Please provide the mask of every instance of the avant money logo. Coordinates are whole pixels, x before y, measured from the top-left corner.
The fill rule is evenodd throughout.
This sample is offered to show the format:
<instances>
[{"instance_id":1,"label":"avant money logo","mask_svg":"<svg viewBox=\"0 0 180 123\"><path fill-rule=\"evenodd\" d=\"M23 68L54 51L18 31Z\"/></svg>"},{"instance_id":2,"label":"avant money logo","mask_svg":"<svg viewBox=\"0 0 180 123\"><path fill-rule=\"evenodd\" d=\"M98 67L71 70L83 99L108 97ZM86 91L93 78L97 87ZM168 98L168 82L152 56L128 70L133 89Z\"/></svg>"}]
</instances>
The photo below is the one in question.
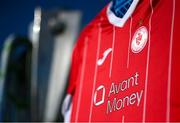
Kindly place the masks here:
<instances>
[{"instance_id":1,"label":"avant money logo","mask_svg":"<svg viewBox=\"0 0 180 123\"><path fill-rule=\"evenodd\" d=\"M97 106L98 106L104 103L105 95L105 87L102 85L100 85L96 90L94 96L94 105ZM99 97L99 95L100 95L100 96ZM97 97L98 97L98 98L97 99Z\"/></svg>"}]
</instances>

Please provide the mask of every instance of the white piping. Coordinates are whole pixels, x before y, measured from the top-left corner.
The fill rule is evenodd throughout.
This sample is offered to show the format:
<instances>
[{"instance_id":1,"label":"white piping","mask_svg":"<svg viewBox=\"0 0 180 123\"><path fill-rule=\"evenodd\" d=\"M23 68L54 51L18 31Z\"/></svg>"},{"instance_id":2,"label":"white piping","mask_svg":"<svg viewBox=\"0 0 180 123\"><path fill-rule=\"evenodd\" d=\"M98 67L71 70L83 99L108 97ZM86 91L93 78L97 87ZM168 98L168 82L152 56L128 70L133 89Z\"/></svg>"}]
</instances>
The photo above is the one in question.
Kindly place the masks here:
<instances>
[{"instance_id":1,"label":"white piping","mask_svg":"<svg viewBox=\"0 0 180 123\"><path fill-rule=\"evenodd\" d=\"M91 98L90 112L89 117L89 122L91 122L92 115L93 101L93 97L95 89L97 74L97 63L99 56L101 41L101 33L102 31L101 24L99 24L98 40L97 52L95 66L95 73L93 82L93 86Z\"/></svg>"},{"instance_id":2,"label":"white piping","mask_svg":"<svg viewBox=\"0 0 180 123\"><path fill-rule=\"evenodd\" d=\"M144 88L145 92L144 98L143 113L143 122L145 122L146 114L146 109L147 95L148 82L149 68L150 55L151 41L151 26L152 22L151 24L152 20L153 12L152 0L150 0L151 11L151 15L149 21L149 38L148 47L147 62L146 71L145 86L145 90Z\"/></svg>"},{"instance_id":3,"label":"white piping","mask_svg":"<svg viewBox=\"0 0 180 123\"><path fill-rule=\"evenodd\" d=\"M175 12L176 2L177 1L173 0L173 10L172 17L171 30L170 43L169 58L168 74L168 78L167 93L167 102L166 117L166 122L169 122L170 120L170 101L171 87L171 79L172 65L172 52L173 42L173 38L174 24Z\"/></svg>"},{"instance_id":4,"label":"white piping","mask_svg":"<svg viewBox=\"0 0 180 123\"><path fill-rule=\"evenodd\" d=\"M128 50L127 63L127 68L129 68L129 60L130 50L131 42L132 38L131 40L132 36L132 24L133 18L131 16L130 23L130 27L129 34L130 32L129 41Z\"/></svg>"},{"instance_id":5,"label":"white piping","mask_svg":"<svg viewBox=\"0 0 180 123\"><path fill-rule=\"evenodd\" d=\"M112 49L111 60L110 65L109 78L111 78L112 74L112 65L113 61L114 51L115 39L116 33L115 26L113 26L113 38Z\"/></svg>"},{"instance_id":6,"label":"white piping","mask_svg":"<svg viewBox=\"0 0 180 123\"><path fill-rule=\"evenodd\" d=\"M83 82L84 78L85 66L86 62L87 50L87 43L89 39L88 38L87 36L85 39L85 45L83 55L84 60L83 61L82 66L82 70L80 80L80 86L79 97L77 103L77 109L76 113L75 122L79 121L78 120L80 106L82 93Z\"/></svg>"},{"instance_id":7,"label":"white piping","mask_svg":"<svg viewBox=\"0 0 180 123\"><path fill-rule=\"evenodd\" d=\"M124 114L122 117L122 123L124 123Z\"/></svg>"}]
</instances>

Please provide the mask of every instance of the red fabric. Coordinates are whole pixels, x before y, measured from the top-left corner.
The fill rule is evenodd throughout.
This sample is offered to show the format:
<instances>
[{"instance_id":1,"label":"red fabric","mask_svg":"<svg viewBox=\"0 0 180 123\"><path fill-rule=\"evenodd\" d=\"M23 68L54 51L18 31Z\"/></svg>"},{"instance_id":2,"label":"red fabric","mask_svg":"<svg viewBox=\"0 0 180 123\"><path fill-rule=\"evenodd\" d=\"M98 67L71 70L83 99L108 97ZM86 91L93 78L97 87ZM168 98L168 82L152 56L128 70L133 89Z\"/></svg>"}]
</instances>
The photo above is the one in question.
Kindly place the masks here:
<instances>
[{"instance_id":1,"label":"red fabric","mask_svg":"<svg viewBox=\"0 0 180 123\"><path fill-rule=\"evenodd\" d=\"M127 121L180 121L180 79L178 75L180 67L180 42L179 44L180 39L178 35L180 26L180 17L179 13L180 5L180 1L177 0L153 0L153 10L152 12L150 1L146 0L147 1L140 1L131 18L129 18L123 28L115 27L109 23L106 14L106 6L95 19L83 30L75 47L72 59L71 77L69 85L68 92L73 95L73 108L71 118L72 121ZM139 53L135 53L130 49L135 32L142 27L145 27L148 32L148 41ZM97 60L103 59L103 55L108 48L112 48L101 65L97 65ZM173 22L173 2L175 1L175 16ZM172 53L170 52L172 43ZM142 41L142 37L138 39ZM168 98L168 94L170 94L170 98Z\"/></svg>"}]
</instances>

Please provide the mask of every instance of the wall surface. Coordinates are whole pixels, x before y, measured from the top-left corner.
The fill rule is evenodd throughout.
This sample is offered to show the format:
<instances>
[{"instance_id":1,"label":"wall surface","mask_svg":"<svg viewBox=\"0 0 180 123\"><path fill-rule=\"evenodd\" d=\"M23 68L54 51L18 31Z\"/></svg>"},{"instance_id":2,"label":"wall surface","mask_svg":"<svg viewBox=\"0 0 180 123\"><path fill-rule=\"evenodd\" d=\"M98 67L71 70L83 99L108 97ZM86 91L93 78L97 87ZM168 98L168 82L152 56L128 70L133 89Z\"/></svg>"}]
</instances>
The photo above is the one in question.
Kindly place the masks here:
<instances>
[{"instance_id":1,"label":"wall surface","mask_svg":"<svg viewBox=\"0 0 180 123\"><path fill-rule=\"evenodd\" d=\"M1 45L8 35L13 33L23 35L27 35L28 31L28 28L29 24L33 19L34 8L37 6L41 6L43 8L42 9L46 10L58 8L71 9L81 10L83 12L82 27L85 25L99 12L110 0L0 0L0 45Z\"/></svg>"}]
</instances>

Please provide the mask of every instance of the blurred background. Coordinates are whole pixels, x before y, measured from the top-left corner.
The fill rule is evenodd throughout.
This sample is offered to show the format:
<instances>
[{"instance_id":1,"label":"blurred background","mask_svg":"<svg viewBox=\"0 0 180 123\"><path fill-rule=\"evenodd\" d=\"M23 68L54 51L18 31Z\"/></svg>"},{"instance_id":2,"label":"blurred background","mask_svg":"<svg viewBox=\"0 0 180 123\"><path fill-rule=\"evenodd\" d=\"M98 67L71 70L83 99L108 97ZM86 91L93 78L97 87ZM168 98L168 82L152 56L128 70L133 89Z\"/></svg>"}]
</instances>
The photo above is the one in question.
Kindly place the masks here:
<instances>
[{"instance_id":1,"label":"blurred background","mask_svg":"<svg viewBox=\"0 0 180 123\"><path fill-rule=\"evenodd\" d=\"M83 27L91 21L96 15L110 0L1 0L0 3L0 121L51 121L64 121L61 112L61 105L64 97L69 75L70 64L72 49L79 34Z\"/></svg>"}]
</instances>

